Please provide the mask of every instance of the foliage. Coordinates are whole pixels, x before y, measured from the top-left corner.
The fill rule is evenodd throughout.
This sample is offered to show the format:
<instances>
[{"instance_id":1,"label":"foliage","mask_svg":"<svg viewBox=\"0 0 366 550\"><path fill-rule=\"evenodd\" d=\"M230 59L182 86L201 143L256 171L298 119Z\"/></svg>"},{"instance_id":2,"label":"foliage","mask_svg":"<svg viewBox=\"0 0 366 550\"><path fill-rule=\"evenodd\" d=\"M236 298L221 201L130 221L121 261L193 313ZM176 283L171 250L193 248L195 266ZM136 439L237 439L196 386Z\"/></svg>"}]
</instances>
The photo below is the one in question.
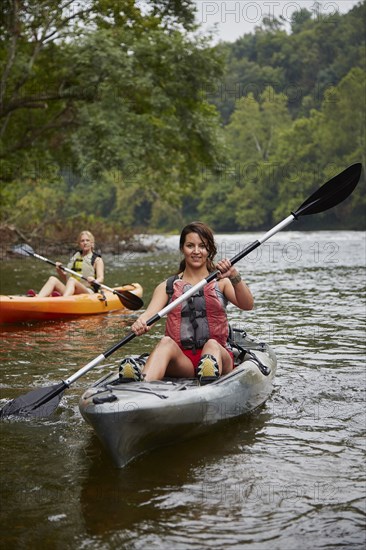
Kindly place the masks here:
<instances>
[{"instance_id":1,"label":"foliage","mask_svg":"<svg viewBox=\"0 0 366 550\"><path fill-rule=\"evenodd\" d=\"M99 181L104 170L118 171L126 181L128 177L142 189L152 189L159 196L174 201L193 186L198 175L200 163L211 164L217 162L221 154L218 132L218 119L214 107L202 99L200 89L205 80L209 80L219 66L213 54L208 57L206 50L188 41L178 31L166 35L158 31L151 31L136 40L129 32L104 30L91 36L77 53L81 74L93 74L95 61L106 76L98 89L96 101L79 106L80 124L73 136L72 153L83 173L88 172ZM122 39L125 43L124 52L119 50Z\"/></svg>"},{"instance_id":2,"label":"foliage","mask_svg":"<svg viewBox=\"0 0 366 550\"><path fill-rule=\"evenodd\" d=\"M366 74L361 68L354 68L334 89L328 89L319 111L312 110L310 117L297 119L283 136L276 160L285 176L279 189L278 205L275 212L277 216L284 215L286 207L291 210L300 197L313 192L320 181L325 181L352 163L361 162L365 166L365 155L366 147L364 127L364 121L366 117L365 93L366 87ZM347 227L364 227L364 215L366 203L365 186L365 178L364 173L359 185L349 199L337 208L323 215L333 227L340 222ZM290 149L293 157L287 156Z\"/></svg>"},{"instance_id":3,"label":"foliage","mask_svg":"<svg viewBox=\"0 0 366 550\"><path fill-rule=\"evenodd\" d=\"M2 140L0 151L1 173L4 188L2 218L7 223L12 222L15 209L17 223L22 227L31 229L49 221L43 206L45 195L58 198L64 219L73 218L82 212L113 220L123 219L128 227L134 224L134 215L142 200L158 198L177 204L181 196L195 188L200 175L200 164L213 165L223 158L219 122L216 110L202 95L202 91L221 70L221 62L216 50L208 46L207 40L195 36L192 1L155 0L142 10L140 3L129 0L90 0L77 6L72 1L21 2L7 0L1 23L3 38L0 43L0 57L3 68L0 117ZM28 198L40 206L38 213L32 205L30 217L20 208ZM34 177L30 186L30 174Z\"/></svg>"},{"instance_id":4,"label":"foliage","mask_svg":"<svg viewBox=\"0 0 366 550\"><path fill-rule=\"evenodd\" d=\"M290 34L280 20L264 18L261 25L232 44L213 46L196 32L193 0L153 0L147 4L134 0L36 1L4 0L0 20L0 137L1 223L15 225L29 237L54 238L66 231L77 231L86 224L106 237L138 230L179 230L185 222L199 217L221 231L266 229L299 205L316 187L353 162L365 162L365 72L364 1L347 13L325 16L302 8L293 15ZM364 228L365 175L352 197L336 209L309 221L309 226Z\"/></svg>"},{"instance_id":5,"label":"foliage","mask_svg":"<svg viewBox=\"0 0 366 550\"><path fill-rule=\"evenodd\" d=\"M198 211L213 225L225 230L240 229L267 228L297 209L306 197L322 184L354 162L365 162L366 145L363 122L366 116L364 97L366 84L365 71L355 67L334 89L329 89L319 110L312 110L309 117L298 118L291 122L286 106L286 97L282 94L277 94L271 89L266 89L257 102L252 95L240 100L226 129L227 139L233 162L226 169L226 181L211 178L201 195ZM339 207L317 217L317 223L330 227L338 226L355 228L364 226L365 199L364 176L352 197Z\"/></svg>"},{"instance_id":6,"label":"foliage","mask_svg":"<svg viewBox=\"0 0 366 550\"><path fill-rule=\"evenodd\" d=\"M237 100L252 92L257 100L266 87L271 86L278 92L284 93L289 99L288 107L292 116L308 115L311 109L319 108L327 89L336 85L354 67L365 68L365 39L364 26L366 5L363 0L360 4L344 15L340 15L337 11L327 16L318 13L315 8L313 13L304 8L294 13L291 24L291 33L287 34L283 27L283 22L264 18L262 26L258 26L253 34L246 34L230 46L224 44L222 48L227 60L225 80L213 90L212 97L226 123L235 108Z\"/></svg>"}]
</instances>

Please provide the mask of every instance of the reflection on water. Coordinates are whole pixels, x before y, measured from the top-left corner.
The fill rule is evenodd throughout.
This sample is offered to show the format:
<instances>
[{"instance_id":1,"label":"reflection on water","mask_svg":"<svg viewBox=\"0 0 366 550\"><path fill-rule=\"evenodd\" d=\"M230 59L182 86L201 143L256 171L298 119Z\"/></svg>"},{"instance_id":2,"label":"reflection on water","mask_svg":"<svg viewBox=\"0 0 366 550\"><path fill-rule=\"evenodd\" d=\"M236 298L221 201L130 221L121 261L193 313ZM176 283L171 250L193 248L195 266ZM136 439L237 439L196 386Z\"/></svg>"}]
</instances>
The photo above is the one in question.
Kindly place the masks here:
<instances>
[{"instance_id":1,"label":"reflection on water","mask_svg":"<svg viewBox=\"0 0 366 550\"><path fill-rule=\"evenodd\" d=\"M240 454L243 445L247 448L260 438L260 432L269 416L262 410L253 415L248 415L240 421L231 421L194 440L189 440L176 445L160 449L143 456L122 470L117 471L110 468L109 460L101 449L96 437L91 437L87 450L90 466L81 491L81 504L86 527L91 535L102 535L107 532L116 532L125 530L134 531L136 537L144 525L159 519L161 512L173 522L178 508L185 507L196 507L198 503L208 503L212 495L218 496L218 485L214 479L210 480L211 475L226 453ZM100 472L104 467L107 471L101 479ZM140 479L144 480L142 488Z\"/></svg>"},{"instance_id":2,"label":"reflection on water","mask_svg":"<svg viewBox=\"0 0 366 550\"><path fill-rule=\"evenodd\" d=\"M70 321L48 322L13 326L5 325L1 328L2 344L0 351L0 358L7 366L1 378L1 388L9 388L8 397L13 397L19 394L19 388L48 385L67 378L95 357L106 351L117 341L121 340L135 316L116 312L101 316L86 317ZM94 368L94 373L106 368L105 362L101 367Z\"/></svg>"},{"instance_id":3,"label":"reflection on water","mask_svg":"<svg viewBox=\"0 0 366 550\"><path fill-rule=\"evenodd\" d=\"M364 477L365 377L365 234L353 232L293 233L278 234L272 247L263 248L261 254L240 262L240 270L255 294L256 307L252 313L229 308L230 321L269 342L277 353L278 367L274 394L260 410L194 439L147 454L121 470L115 470L92 431L81 419L76 403L86 387L116 365L124 354L149 351L162 333L163 321L148 335L134 340L67 390L55 415L49 419L9 420L1 422L2 540L3 548L147 548L242 548L250 545L251 550L281 550L285 548L358 549L364 547ZM117 314L1 329L1 397L3 402L35 387L60 382L124 337L138 312L126 315ZM127 258L117 258L114 267L110 262L107 284L135 281L143 283L146 304L155 285L174 271L178 261L175 236L167 240L167 250ZM1 287L11 293L14 280L18 288L37 287L25 278L38 276L29 263L25 274L14 261L6 265ZM236 253L239 246L257 239L258 235L220 235L220 252Z\"/></svg>"}]
</instances>

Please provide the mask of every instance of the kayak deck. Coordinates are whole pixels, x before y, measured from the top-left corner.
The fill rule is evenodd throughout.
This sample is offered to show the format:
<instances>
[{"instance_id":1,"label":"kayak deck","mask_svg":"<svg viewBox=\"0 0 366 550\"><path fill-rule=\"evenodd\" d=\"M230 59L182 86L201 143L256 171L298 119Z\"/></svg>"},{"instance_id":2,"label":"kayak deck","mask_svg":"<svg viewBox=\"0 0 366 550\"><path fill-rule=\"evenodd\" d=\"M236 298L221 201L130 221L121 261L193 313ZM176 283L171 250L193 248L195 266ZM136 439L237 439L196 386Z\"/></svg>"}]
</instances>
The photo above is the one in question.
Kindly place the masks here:
<instances>
[{"instance_id":1,"label":"kayak deck","mask_svg":"<svg viewBox=\"0 0 366 550\"><path fill-rule=\"evenodd\" d=\"M86 315L104 314L116 310L124 310L129 311L121 302L119 296L107 290L102 293L86 294L80 294L67 297L46 297L44 298L13 295L4 295L0 296L0 323L16 323L34 321L40 321L73 318ZM137 283L133 283L113 289L119 291L129 291L141 298L143 293L141 285Z\"/></svg>"},{"instance_id":2,"label":"kayak deck","mask_svg":"<svg viewBox=\"0 0 366 550\"><path fill-rule=\"evenodd\" d=\"M166 378L162 381L121 383L117 373L109 373L85 392L80 399L79 408L83 417L93 428L117 467L122 467L139 455L163 445L171 444L182 439L196 435L216 423L245 414L261 405L271 393L273 388L272 382L276 369L276 358L272 349L266 344L255 341L246 336L242 339L248 352L232 372L205 386L200 386L196 378L182 379ZM263 374L257 361L268 369L267 375Z\"/></svg>"}]
</instances>

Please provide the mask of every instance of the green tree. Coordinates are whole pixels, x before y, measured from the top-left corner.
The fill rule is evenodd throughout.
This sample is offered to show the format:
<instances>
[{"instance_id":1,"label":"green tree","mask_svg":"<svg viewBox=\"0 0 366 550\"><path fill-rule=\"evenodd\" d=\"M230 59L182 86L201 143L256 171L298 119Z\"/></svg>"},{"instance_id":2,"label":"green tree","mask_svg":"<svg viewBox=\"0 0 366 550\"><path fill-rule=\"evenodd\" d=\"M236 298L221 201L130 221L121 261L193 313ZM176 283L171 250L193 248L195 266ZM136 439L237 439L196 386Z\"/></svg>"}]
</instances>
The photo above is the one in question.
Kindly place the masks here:
<instances>
[{"instance_id":1,"label":"green tree","mask_svg":"<svg viewBox=\"0 0 366 550\"><path fill-rule=\"evenodd\" d=\"M264 17L262 25L257 26L254 33L244 35L232 44L223 44L222 48L227 60L225 83L221 86L217 85L211 99L219 109L225 123L229 120L238 99L252 92L258 98L268 84L278 92L285 93L289 101L288 106L293 116L308 115L312 108L319 108L327 88L336 86L341 79L355 66L365 69L365 31L364 27L366 4L363 0L346 14L342 15L336 12L330 15L324 15L314 5L313 12L303 9L296 11L291 20L291 33L285 32L279 21ZM229 90L223 101L222 88ZM235 101L232 96L235 89Z\"/></svg>"},{"instance_id":2,"label":"green tree","mask_svg":"<svg viewBox=\"0 0 366 550\"><path fill-rule=\"evenodd\" d=\"M43 215L28 217L24 210L15 216L21 196L23 206L31 190L34 198L38 196L41 215L43 191L45 180L55 196L63 195L63 217L73 219L82 214L114 219L120 218L126 206L121 199L121 193L129 200L129 209L138 208L149 189L165 200L178 202L180 197L194 188L199 177L201 164L209 165L218 162L222 155L222 143L216 108L208 103L202 92L221 72L222 63L216 49L211 48L205 40L195 36L193 1L155 0L144 6L134 0L88 0L77 5L70 0L38 2L34 1L6 0L1 19L0 58L2 69L0 112L0 129L2 140L0 149L1 177L4 185L2 219L32 228L35 223L41 224L46 220ZM125 223L132 223L132 215L125 218Z\"/></svg>"},{"instance_id":3,"label":"green tree","mask_svg":"<svg viewBox=\"0 0 366 550\"><path fill-rule=\"evenodd\" d=\"M199 175L201 164L210 165L217 163L222 155L222 143L216 109L202 97L202 88L216 73L221 67L213 52L190 41L177 32L167 35L157 30L136 39L124 29L112 31L108 29L93 34L77 53L79 64L75 64L76 70L80 69L80 74L93 74L93 67L96 62L104 74L104 82L98 86L95 101L81 105L79 110L80 124L73 137L72 151L82 172L90 172L99 182L105 170L119 171L125 180L132 171L134 180L141 188L152 189L162 198L178 201L180 196L193 188ZM125 51L120 52L121 40L125 43Z\"/></svg>"},{"instance_id":4,"label":"green tree","mask_svg":"<svg viewBox=\"0 0 366 550\"><path fill-rule=\"evenodd\" d=\"M287 107L287 97L283 94L278 94L269 86L264 91L257 102L251 94L240 101L226 129L226 133L230 152L239 177L237 182L233 187L231 200L235 201L235 214L234 218L238 228L245 229L264 226L271 221L270 211L277 191L272 178L271 158L275 153L281 133L285 130L290 123L290 117Z\"/></svg>"},{"instance_id":5,"label":"green tree","mask_svg":"<svg viewBox=\"0 0 366 550\"><path fill-rule=\"evenodd\" d=\"M275 215L280 218L300 204L304 198L316 189L320 183L326 181L352 163L361 162L365 165L365 151L366 147L364 135L366 74L361 68L354 68L335 88L329 89L319 110L312 110L310 117L297 119L281 136L276 154L272 160L277 169L275 173L278 180L278 202ZM349 199L338 207L317 217L318 223L356 228L364 227L365 195L365 178L363 174L360 183Z\"/></svg>"}]
</instances>

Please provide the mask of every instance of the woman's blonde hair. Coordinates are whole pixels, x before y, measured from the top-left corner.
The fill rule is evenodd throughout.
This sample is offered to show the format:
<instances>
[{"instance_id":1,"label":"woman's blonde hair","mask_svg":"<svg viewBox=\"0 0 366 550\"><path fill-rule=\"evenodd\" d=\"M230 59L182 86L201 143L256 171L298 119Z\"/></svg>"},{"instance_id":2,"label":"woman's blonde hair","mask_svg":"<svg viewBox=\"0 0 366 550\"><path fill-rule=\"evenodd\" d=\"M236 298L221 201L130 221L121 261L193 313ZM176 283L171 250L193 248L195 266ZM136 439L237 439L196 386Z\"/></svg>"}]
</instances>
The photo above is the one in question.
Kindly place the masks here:
<instances>
[{"instance_id":1,"label":"woman's blonde hair","mask_svg":"<svg viewBox=\"0 0 366 550\"><path fill-rule=\"evenodd\" d=\"M81 231L78 237L78 244L79 244L83 235L87 235L91 242L91 248L94 249L95 243L95 239L92 233L91 232L87 230L82 230L84 231Z\"/></svg>"}]
</instances>

